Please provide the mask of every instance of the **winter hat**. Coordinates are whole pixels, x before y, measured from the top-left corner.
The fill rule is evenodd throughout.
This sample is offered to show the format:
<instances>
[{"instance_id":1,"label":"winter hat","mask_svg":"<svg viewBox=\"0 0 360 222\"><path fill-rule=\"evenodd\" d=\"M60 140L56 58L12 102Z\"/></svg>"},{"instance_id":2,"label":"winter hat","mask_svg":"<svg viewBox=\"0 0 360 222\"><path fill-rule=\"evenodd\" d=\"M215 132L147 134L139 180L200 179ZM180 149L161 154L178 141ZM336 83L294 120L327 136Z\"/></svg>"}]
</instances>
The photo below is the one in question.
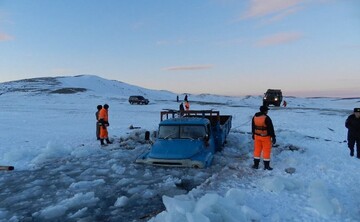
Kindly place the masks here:
<instances>
[{"instance_id":1,"label":"winter hat","mask_svg":"<svg viewBox=\"0 0 360 222\"><path fill-rule=\"evenodd\" d=\"M109 108L109 105L108 104L104 104L104 108L107 109Z\"/></svg>"},{"instance_id":2,"label":"winter hat","mask_svg":"<svg viewBox=\"0 0 360 222\"><path fill-rule=\"evenodd\" d=\"M360 108L354 108L354 112L360 112Z\"/></svg>"},{"instance_id":3,"label":"winter hat","mask_svg":"<svg viewBox=\"0 0 360 222\"><path fill-rule=\"evenodd\" d=\"M265 112L269 110L270 109L266 106L260 106L260 110L261 112Z\"/></svg>"}]
</instances>

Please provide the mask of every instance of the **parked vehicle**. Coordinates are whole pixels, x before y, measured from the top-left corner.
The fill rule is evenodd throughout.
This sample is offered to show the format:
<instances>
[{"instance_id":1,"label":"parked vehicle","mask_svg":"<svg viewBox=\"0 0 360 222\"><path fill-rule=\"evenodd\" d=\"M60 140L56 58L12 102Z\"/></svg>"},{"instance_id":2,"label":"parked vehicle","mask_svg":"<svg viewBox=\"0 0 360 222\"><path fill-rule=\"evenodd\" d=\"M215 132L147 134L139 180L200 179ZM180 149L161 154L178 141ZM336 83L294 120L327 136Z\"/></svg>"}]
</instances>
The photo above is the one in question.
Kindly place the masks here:
<instances>
[{"instance_id":1,"label":"parked vehicle","mask_svg":"<svg viewBox=\"0 0 360 222\"><path fill-rule=\"evenodd\" d=\"M136 161L138 163L142 163L161 166L190 167L201 168L211 166L215 151L220 151L224 145L231 128L232 119L232 115L220 115L219 111L191 110L182 112L176 111L165 111L161 112L161 121L157 133L157 137L151 147L150 150L139 156Z\"/></svg>"},{"instance_id":2,"label":"parked vehicle","mask_svg":"<svg viewBox=\"0 0 360 222\"><path fill-rule=\"evenodd\" d=\"M149 102L149 100L144 98L143 96L130 96L129 99L129 103L132 104L143 104L147 105Z\"/></svg>"},{"instance_id":3,"label":"parked vehicle","mask_svg":"<svg viewBox=\"0 0 360 222\"><path fill-rule=\"evenodd\" d=\"M264 106L268 106L272 104L272 105L276 106L280 106L283 98L282 93L283 92L279 89L268 89L266 93L264 95L263 100L263 104Z\"/></svg>"}]
</instances>

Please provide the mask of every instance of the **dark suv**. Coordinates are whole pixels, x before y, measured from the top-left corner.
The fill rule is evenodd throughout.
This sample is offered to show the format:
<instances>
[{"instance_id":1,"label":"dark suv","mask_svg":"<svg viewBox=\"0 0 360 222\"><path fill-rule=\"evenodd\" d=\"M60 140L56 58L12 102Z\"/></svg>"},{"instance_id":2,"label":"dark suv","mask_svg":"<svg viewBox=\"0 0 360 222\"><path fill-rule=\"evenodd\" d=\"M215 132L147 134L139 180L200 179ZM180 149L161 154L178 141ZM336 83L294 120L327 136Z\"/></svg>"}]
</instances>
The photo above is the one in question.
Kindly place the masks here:
<instances>
[{"instance_id":1,"label":"dark suv","mask_svg":"<svg viewBox=\"0 0 360 222\"><path fill-rule=\"evenodd\" d=\"M143 96L130 96L129 99L129 103L132 104L143 104L147 105L149 102L149 100L144 98Z\"/></svg>"},{"instance_id":2,"label":"dark suv","mask_svg":"<svg viewBox=\"0 0 360 222\"><path fill-rule=\"evenodd\" d=\"M264 94L263 101L263 105L266 106L270 105L271 104L275 106L280 106L283 98L282 93L280 89L268 89L266 93Z\"/></svg>"}]
</instances>

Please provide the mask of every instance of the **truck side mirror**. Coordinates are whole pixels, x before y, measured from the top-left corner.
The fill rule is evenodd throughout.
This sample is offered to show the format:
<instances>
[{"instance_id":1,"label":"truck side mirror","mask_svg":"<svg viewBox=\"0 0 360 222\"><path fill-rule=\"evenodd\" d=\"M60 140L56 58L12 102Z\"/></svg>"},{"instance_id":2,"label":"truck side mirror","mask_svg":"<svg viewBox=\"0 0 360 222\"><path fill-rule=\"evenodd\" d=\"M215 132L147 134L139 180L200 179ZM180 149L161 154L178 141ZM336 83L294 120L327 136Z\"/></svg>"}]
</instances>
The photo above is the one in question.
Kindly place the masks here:
<instances>
[{"instance_id":1,"label":"truck side mirror","mask_svg":"<svg viewBox=\"0 0 360 222\"><path fill-rule=\"evenodd\" d=\"M207 148L209 145L209 138L210 140L209 134L206 134L204 137L204 143Z\"/></svg>"},{"instance_id":2,"label":"truck side mirror","mask_svg":"<svg viewBox=\"0 0 360 222\"><path fill-rule=\"evenodd\" d=\"M210 138L208 134L207 133L204 137L205 142L206 141L209 141L209 137Z\"/></svg>"}]
</instances>

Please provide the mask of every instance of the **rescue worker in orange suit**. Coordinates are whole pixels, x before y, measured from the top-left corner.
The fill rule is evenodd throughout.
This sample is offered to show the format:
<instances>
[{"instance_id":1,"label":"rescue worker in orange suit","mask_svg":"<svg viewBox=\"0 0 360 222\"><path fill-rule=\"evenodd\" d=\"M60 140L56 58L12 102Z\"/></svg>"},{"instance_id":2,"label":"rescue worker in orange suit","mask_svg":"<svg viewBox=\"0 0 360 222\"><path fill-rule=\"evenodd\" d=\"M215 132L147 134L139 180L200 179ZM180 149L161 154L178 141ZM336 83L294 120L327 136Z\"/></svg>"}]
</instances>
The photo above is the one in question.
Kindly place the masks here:
<instances>
[{"instance_id":1,"label":"rescue worker in orange suit","mask_svg":"<svg viewBox=\"0 0 360 222\"><path fill-rule=\"evenodd\" d=\"M102 108L102 105L98 105L97 108L97 112L95 113L96 119L96 134L97 140L100 140L100 132L99 117L99 113Z\"/></svg>"},{"instance_id":2,"label":"rescue worker in orange suit","mask_svg":"<svg viewBox=\"0 0 360 222\"><path fill-rule=\"evenodd\" d=\"M354 147L356 142L357 154L357 158L359 158L360 160L360 108L354 108L354 113L349 116L348 117L345 123L346 128L348 128L347 141L348 139L348 147L350 150L350 156L354 156Z\"/></svg>"},{"instance_id":3,"label":"rescue worker in orange suit","mask_svg":"<svg viewBox=\"0 0 360 222\"><path fill-rule=\"evenodd\" d=\"M104 104L103 108L100 110L99 115L99 119L98 119L100 127L100 138L101 146L105 146L104 140L106 140L107 144L111 144L112 142L109 140L108 135L107 127L109 126L108 117L108 110L109 106L108 104Z\"/></svg>"},{"instance_id":4,"label":"rescue worker in orange suit","mask_svg":"<svg viewBox=\"0 0 360 222\"><path fill-rule=\"evenodd\" d=\"M188 101L185 101L185 110L188 111L189 111L190 107L190 105Z\"/></svg>"},{"instance_id":5,"label":"rescue worker in orange suit","mask_svg":"<svg viewBox=\"0 0 360 222\"><path fill-rule=\"evenodd\" d=\"M274 169L270 167L270 161L272 145L276 143L276 137L273 125L271 118L267 114L269 110L267 106L260 106L260 112L257 112L252 119L252 137L254 141L254 164L251 168L258 169L259 167L260 159L262 154L264 165L264 170L270 170Z\"/></svg>"}]
</instances>

